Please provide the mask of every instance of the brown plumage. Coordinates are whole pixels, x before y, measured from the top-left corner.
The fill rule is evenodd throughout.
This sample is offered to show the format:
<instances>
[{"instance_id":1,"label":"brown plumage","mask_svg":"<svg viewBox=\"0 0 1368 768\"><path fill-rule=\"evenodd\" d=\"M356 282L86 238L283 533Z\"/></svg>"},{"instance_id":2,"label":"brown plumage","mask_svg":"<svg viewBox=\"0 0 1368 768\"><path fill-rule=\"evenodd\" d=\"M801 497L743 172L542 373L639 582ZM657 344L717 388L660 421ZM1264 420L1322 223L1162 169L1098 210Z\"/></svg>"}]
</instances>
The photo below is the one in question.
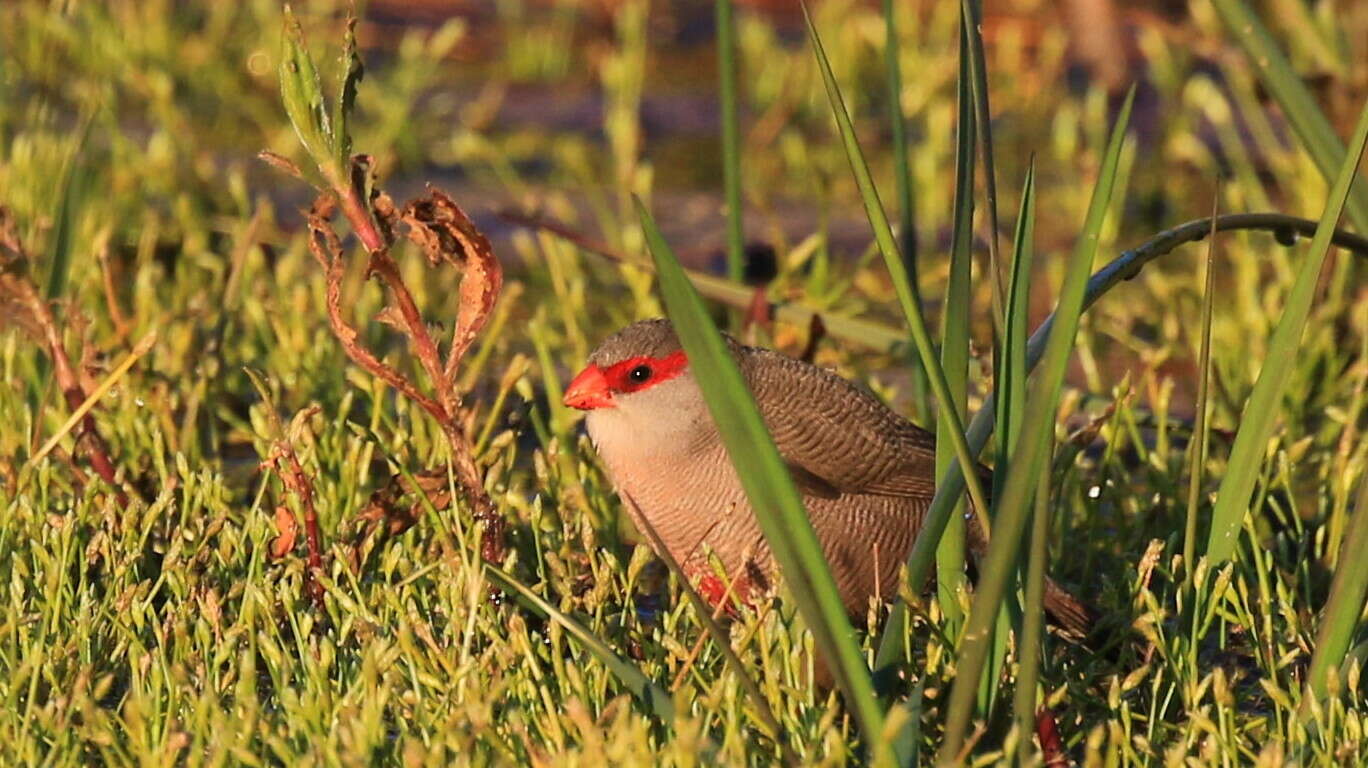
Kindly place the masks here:
<instances>
[{"instance_id":1,"label":"brown plumage","mask_svg":"<svg viewBox=\"0 0 1368 768\"><path fill-rule=\"evenodd\" d=\"M589 357L589 364L566 390L565 404L588 411L586 427L632 517L640 525L643 518L656 530L673 557L717 599L716 582L709 585L709 556L717 558L743 598L752 590L766 590L776 572L772 556L671 326L663 319L634 323L605 340ZM899 568L906 558L934 493L934 438L846 380L830 372L766 349L743 346L728 336L728 342L780 452L790 468L849 614L863 617L871 598L895 595ZM1074 632L1086 632L1089 612L1059 587L1048 585L1046 607L1059 624ZM978 527L970 524L970 549L982 550Z\"/></svg>"}]
</instances>

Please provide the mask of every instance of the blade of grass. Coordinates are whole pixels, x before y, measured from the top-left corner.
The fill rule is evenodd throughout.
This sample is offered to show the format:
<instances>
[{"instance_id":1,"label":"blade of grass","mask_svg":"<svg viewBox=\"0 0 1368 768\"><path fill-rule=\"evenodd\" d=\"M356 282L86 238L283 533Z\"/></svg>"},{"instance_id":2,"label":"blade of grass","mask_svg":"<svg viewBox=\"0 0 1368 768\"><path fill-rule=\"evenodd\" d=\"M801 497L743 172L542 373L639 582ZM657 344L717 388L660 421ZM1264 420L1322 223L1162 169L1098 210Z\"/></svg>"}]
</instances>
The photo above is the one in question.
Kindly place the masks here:
<instances>
[{"instance_id":1,"label":"blade of grass","mask_svg":"<svg viewBox=\"0 0 1368 768\"><path fill-rule=\"evenodd\" d=\"M26 463L29 467L36 466L85 416L94 406L152 346L156 342L157 332L153 330L143 337L115 368L97 385L59 428Z\"/></svg>"},{"instance_id":2,"label":"blade of grass","mask_svg":"<svg viewBox=\"0 0 1368 768\"><path fill-rule=\"evenodd\" d=\"M1330 594L1316 639L1315 651L1307 675L1307 685L1302 705L1302 717L1308 716L1313 702L1321 702L1327 696L1329 670L1341 666L1353 641L1368 595L1368 570L1359 558L1368 550L1368 474L1361 481L1355 510L1332 582Z\"/></svg>"},{"instance_id":3,"label":"blade of grass","mask_svg":"<svg viewBox=\"0 0 1368 768\"><path fill-rule=\"evenodd\" d=\"M1267 357L1244 409L1215 505L1206 553L1213 566L1219 566L1233 556L1244 515L1248 510L1252 493L1288 380L1295 367L1298 349L1333 233L1347 200L1368 135L1368 103L1364 103L1350 145L1350 152L1340 167L1310 247L1310 253L1299 270L1282 316L1270 341Z\"/></svg>"},{"instance_id":4,"label":"blade of grass","mask_svg":"<svg viewBox=\"0 0 1368 768\"><path fill-rule=\"evenodd\" d=\"M63 297L68 283L72 261L75 222L89 180L90 172L84 161L85 150L95 118L93 113L85 117L76 142L60 180L56 214L48 250L48 273L44 296L50 301ZM54 314L60 310L53 308Z\"/></svg>"},{"instance_id":5,"label":"blade of grass","mask_svg":"<svg viewBox=\"0 0 1368 768\"><path fill-rule=\"evenodd\" d=\"M959 55L958 105L952 235L949 271L942 311L940 358L954 410L962 420L967 413L967 391L974 204L975 128L969 81L969 53L962 44ZM947 637L957 637L963 620L961 601L965 588L965 539L964 502L962 498L956 506L937 547L936 562L937 586ZM946 419L936 419L935 476L944 477L956 455L949 431L954 428Z\"/></svg>"},{"instance_id":6,"label":"blade of grass","mask_svg":"<svg viewBox=\"0 0 1368 768\"><path fill-rule=\"evenodd\" d=\"M908 277L908 282L917 306L921 306L917 263L918 249L916 225L915 198L905 120L902 109L902 80L900 60L900 43L897 28L894 0L883 0L883 12L885 23L885 57L887 97L889 104L893 167L899 206L899 216L902 251Z\"/></svg>"},{"instance_id":7,"label":"blade of grass","mask_svg":"<svg viewBox=\"0 0 1368 768\"><path fill-rule=\"evenodd\" d=\"M1242 0L1212 0L1213 5L1227 28L1244 51L1260 80L1276 100L1286 118L1328 183L1336 178L1345 161L1346 153L1332 126L1299 75L1257 16ZM1368 232L1368 189L1361 185L1350 197L1347 206L1348 217L1357 231Z\"/></svg>"},{"instance_id":8,"label":"blade of grass","mask_svg":"<svg viewBox=\"0 0 1368 768\"><path fill-rule=\"evenodd\" d=\"M940 419L946 421L950 427L948 431L977 515L986 535L991 531L987 513L986 498L974 469L975 465L964 435L963 423L953 405L954 401L943 370L939 364L920 308L910 287L907 273L893 238L891 229L858 141L850 118L806 3L802 3L805 21L811 42L853 174L856 179L875 240L890 276L939 408Z\"/></svg>"},{"instance_id":9,"label":"blade of grass","mask_svg":"<svg viewBox=\"0 0 1368 768\"><path fill-rule=\"evenodd\" d=\"M956 679L948 702L946 732L938 758L942 763L954 760L964 744L979 678L988 650L989 632L996 617L1020 548L1020 537L1027 516L1029 492L1053 438L1054 416L1083 306L1084 294L1106 212L1110 204L1120 155L1135 94L1132 88L1114 124L1081 234L1075 246L1060 294L1059 307L1043 360L1043 368L1032 382L1013 460L1008 468L1003 494L995 507L998 532L992 539L983 562L956 667Z\"/></svg>"},{"instance_id":10,"label":"blade of grass","mask_svg":"<svg viewBox=\"0 0 1368 768\"><path fill-rule=\"evenodd\" d=\"M1202 471L1206 457L1207 435L1207 405L1209 393L1211 328L1214 299L1214 266L1217 248L1216 222L1218 218L1220 185L1218 180L1213 196L1212 215L1212 226L1207 249L1199 347L1198 380L1189 475L1188 503L1185 524L1183 557L1185 585L1191 586L1197 558L1196 546L1197 518L1201 491Z\"/></svg>"},{"instance_id":11,"label":"blade of grass","mask_svg":"<svg viewBox=\"0 0 1368 768\"><path fill-rule=\"evenodd\" d=\"M863 661L838 591L797 490L722 336L718 333L704 305L640 199L635 200L647 244L654 261L666 309L764 535L801 614L835 678L873 757L884 760L888 757L888 745L880 741L884 717L876 701L868 668Z\"/></svg>"},{"instance_id":12,"label":"blade of grass","mask_svg":"<svg viewBox=\"0 0 1368 768\"><path fill-rule=\"evenodd\" d=\"M715 0L716 43L718 57L719 91L723 161L724 198L727 209L726 233L727 237L727 276L734 281L742 281L744 262L744 236L742 214L740 140L735 31L732 0Z\"/></svg>"},{"instance_id":13,"label":"blade of grass","mask_svg":"<svg viewBox=\"0 0 1368 768\"><path fill-rule=\"evenodd\" d=\"M514 578L485 562L484 573L502 589L515 593L526 606L562 626L609 669L654 715L667 725L674 721L673 701L665 689L645 676L636 666L618 656L612 649L590 630L574 618L560 610Z\"/></svg>"},{"instance_id":14,"label":"blade of grass","mask_svg":"<svg viewBox=\"0 0 1368 768\"><path fill-rule=\"evenodd\" d=\"M1049 524L1049 505L1050 457L1047 453L1041 464L1041 470L1036 481L1035 506L1032 516L1032 526L1027 563L1027 573L1021 632L1019 639L1018 658L1019 667L1014 695L1014 718L1018 732L1018 765L1029 765L1032 757L1031 738L1036 718L1036 693L1041 657L1044 612L1043 603Z\"/></svg>"},{"instance_id":15,"label":"blade of grass","mask_svg":"<svg viewBox=\"0 0 1368 768\"><path fill-rule=\"evenodd\" d=\"M993 328L1000 331L1003 322L1004 294L1002 279L1002 265L999 246L997 196L985 54L981 30L981 3L976 0L961 0L962 35L961 46L968 51L967 59L970 88L973 97L976 132L984 176L986 212L988 220L989 272L991 282L993 306Z\"/></svg>"},{"instance_id":16,"label":"blade of grass","mask_svg":"<svg viewBox=\"0 0 1368 768\"><path fill-rule=\"evenodd\" d=\"M998 430L996 466L1008 467L1019 434L1026 392L1027 368L1027 329L1029 321L1030 275L1034 257L1035 200L1034 157L1029 164L1024 182L1014 235L1002 349L999 360L999 372L994 381L995 400ZM1001 495L1005 473L994 473L994 497Z\"/></svg>"}]
</instances>

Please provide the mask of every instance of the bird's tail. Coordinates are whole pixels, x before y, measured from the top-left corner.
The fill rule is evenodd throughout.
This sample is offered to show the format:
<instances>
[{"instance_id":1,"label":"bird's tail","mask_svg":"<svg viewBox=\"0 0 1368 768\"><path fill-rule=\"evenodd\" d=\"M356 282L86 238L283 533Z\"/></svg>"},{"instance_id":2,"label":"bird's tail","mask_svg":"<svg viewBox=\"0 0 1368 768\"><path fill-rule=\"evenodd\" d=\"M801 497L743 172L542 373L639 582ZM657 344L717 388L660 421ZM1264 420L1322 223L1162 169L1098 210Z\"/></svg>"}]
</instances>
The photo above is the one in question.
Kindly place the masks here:
<instances>
[{"instance_id":1,"label":"bird's tail","mask_svg":"<svg viewBox=\"0 0 1368 768\"><path fill-rule=\"evenodd\" d=\"M1045 578L1043 599L1044 607L1050 621L1066 635L1075 640L1079 640L1091 634L1098 617L1096 610L1084 603L1049 577Z\"/></svg>"}]
</instances>

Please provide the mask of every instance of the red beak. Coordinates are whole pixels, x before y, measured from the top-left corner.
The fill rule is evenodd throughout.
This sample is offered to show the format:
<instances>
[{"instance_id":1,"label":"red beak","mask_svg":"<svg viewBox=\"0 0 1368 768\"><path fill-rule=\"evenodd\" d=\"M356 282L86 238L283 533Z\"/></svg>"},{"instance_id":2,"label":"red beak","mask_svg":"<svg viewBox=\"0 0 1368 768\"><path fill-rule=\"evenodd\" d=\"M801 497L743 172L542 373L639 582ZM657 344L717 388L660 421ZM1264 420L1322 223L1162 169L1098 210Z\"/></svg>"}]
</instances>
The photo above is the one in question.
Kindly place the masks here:
<instances>
[{"instance_id":1,"label":"red beak","mask_svg":"<svg viewBox=\"0 0 1368 768\"><path fill-rule=\"evenodd\" d=\"M613 405L612 394L603 371L596 364L590 364L576 376L564 393L563 404L581 410L589 410Z\"/></svg>"}]
</instances>

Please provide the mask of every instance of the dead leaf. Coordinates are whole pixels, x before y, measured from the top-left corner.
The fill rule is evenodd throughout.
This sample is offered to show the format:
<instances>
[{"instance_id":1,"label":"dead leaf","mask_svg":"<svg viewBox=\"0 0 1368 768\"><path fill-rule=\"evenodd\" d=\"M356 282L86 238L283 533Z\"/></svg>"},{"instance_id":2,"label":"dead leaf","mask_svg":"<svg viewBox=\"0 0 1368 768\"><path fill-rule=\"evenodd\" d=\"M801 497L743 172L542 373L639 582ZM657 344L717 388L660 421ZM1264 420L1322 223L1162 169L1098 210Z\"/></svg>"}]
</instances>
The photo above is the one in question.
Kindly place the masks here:
<instances>
[{"instance_id":1,"label":"dead leaf","mask_svg":"<svg viewBox=\"0 0 1368 768\"><path fill-rule=\"evenodd\" d=\"M293 514L285 504L277 507L275 513L275 524L278 535L272 540L270 548L272 559L280 559L293 550L298 532L298 525Z\"/></svg>"}]
</instances>

